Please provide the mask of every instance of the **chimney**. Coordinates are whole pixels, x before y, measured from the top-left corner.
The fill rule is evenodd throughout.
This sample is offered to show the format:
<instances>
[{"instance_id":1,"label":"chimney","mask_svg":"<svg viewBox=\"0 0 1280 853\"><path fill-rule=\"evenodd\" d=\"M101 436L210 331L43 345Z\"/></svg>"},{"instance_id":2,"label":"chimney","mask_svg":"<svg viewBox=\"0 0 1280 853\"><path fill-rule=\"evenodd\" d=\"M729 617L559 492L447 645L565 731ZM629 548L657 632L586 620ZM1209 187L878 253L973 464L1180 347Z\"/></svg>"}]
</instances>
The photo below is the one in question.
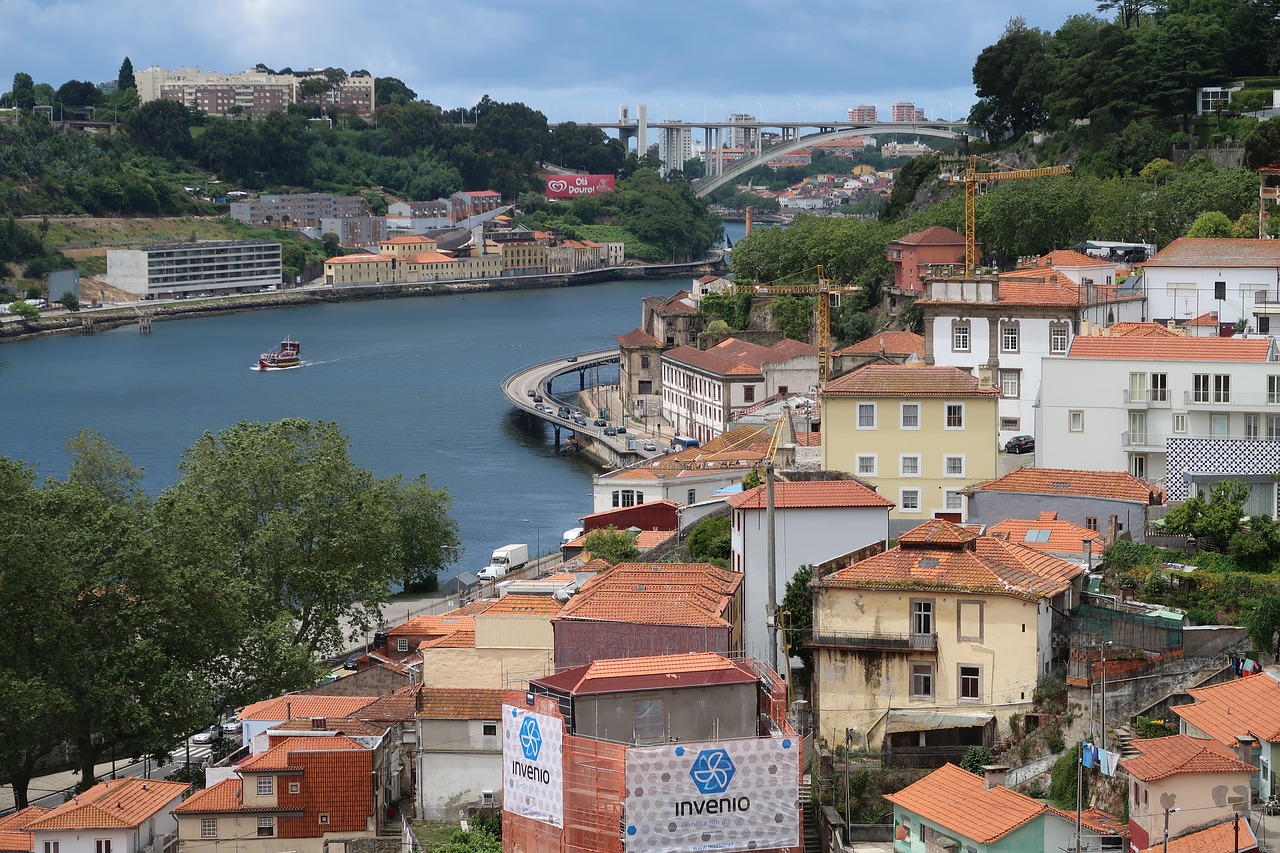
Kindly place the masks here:
<instances>
[{"instance_id":1,"label":"chimney","mask_svg":"<svg viewBox=\"0 0 1280 853\"><path fill-rule=\"evenodd\" d=\"M984 789L990 790L997 786L1003 786L1006 779L1009 767L1005 765L986 765L982 767L984 779Z\"/></svg>"},{"instance_id":2,"label":"chimney","mask_svg":"<svg viewBox=\"0 0 1280 853\"><path fill-rule=\"evenodd\" d=\"M1092 549L1092 539L1083 537L1082 542L1083 564L1087 571L1091 571L1092 567L1092 557L1091 553Z\"/></svg>"},{"instance_id":3,"label":"chimney","mask_svg":"<svg viewBox=\"0 0 1280 853\"><path fill-rule=\"evenodd\" d=\"M327 721L325 717L311 717L311 726L312 730L325 730Z\"/></svg>"}]
</instances>

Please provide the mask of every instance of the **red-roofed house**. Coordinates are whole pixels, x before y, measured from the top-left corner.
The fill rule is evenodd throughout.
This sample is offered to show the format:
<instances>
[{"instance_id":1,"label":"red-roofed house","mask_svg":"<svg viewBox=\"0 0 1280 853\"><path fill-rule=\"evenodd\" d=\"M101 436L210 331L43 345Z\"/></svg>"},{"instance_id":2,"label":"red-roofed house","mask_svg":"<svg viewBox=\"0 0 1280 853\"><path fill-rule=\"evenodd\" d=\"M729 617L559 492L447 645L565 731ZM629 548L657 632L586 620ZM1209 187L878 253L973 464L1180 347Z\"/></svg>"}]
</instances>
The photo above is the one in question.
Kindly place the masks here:
<instances>
[{"instance_id":1,"label":"red-roofed house","mask_svg":"<svg viewBox=\"0 0 1280 853\"><path fill-rule=\"evenodd\" d=\"M302 693L295 693L257 702L245 707L237 716L241 724L242 743L249 745L252 752L256 754L266 750L269 746L265 733L278 725L297 719L317 719L338 718L358 715L358 711L376 701L378 696L317 695Z\"/></svg>"},{"instance_id":2,"label":"red-roofed house","mask_svg":"<svg viewBox=\"0 0 1280 853\"><path fill-rule=\"evenodd\" d=\"M29 825L48 813L50 809L38 806L27 806L29 807L11 813L0 818L0 853L35 853L33 833L28 829Z\"/></svg>"},{"instance_id":3,"label":"red-roofed house","mask_svg":"<svg viewBox=\"0 0 1280 853\"><path fill-rule=\"evenodd\" d=\"M1107 539L1095 529L1087 528L1069 521L1059 519L1056 511L1039 512L1036 519L1010 518L989 526L986 531L989 535L1005 536L1011 541L1072 561L1081 562L1086 556L1084 541L1089 542L1087 555L1091 565L1099 561L1107 545Z\"/></svg>"},{"instance_id":4,"label":"red-roofed house","mask_svg":"<svg viewBox=\"0 0 1280 853\"><path fill-rule=\"evenodd\" d=\"M438 633L409 644L414 655L421 659L421 683L426 687L473 688L502 688L514 677L545 672L551 666L553 643L551 620L562 605L549 595L508 594L499 599L480 601L437 617L418 617L405 625L423 620L440 620ZM399 641L391 629L388 633L389 640ZM422 627L429 631L436 631L428 621Z\"/></svg>"},{"instance_id":5,"label":"red-roofed house","mask_svg":"<svg viewBox=\"0 0 1280 853\"><path fill-rule=\"evenodd\" d=\"M1277 292L1280 273L1280 246L1269 240L1226 238L1196 238L1182 237L1171 242L1142 265L1142 277L1147 295L1150 319L1163 323L1171 320L1183 323L1211 311L1217 311L1219 322L1229 328L1242 319L1257 333L1269 334L1272 321L1280 312L1280 296Z\"/></svg>"},{"instance_id":6,"label":"red-roofed house","mask_svg":"<svg viewBox=\"0 0 1280 853\"><path fill-rule=\"evenodd\" d=\"M885 331L874 335L867 339L834 352L832 356L836 373L843 373L869 363L884 363L901 364L913 355L921 359L925 357L925 345L923 336L907 331Z\"/></svg>"},{"instance_id":7,"label":"red-roofed house","mask_svg":"<svg viewBox=\"0 0 1280 853\"><path fill-rule=\"evenodd\" d=\"M1237 814L1230 819L1220 822L1206 828L1190 832L1164 842L1162 830L1158 839L1140 853L1255 853L1259 850L1256 836L1248 821Z\"/></svg>"},{"instance_id":8,"label":"red-roofed house","mask_svg":"<svg viewBox=\"0 0 1280 853\"><path fill-rule=\"evenodd\" d=\"M235 766L235 775L196 793L174 811L182 853L213 853L225 849L264 853L286 849L303 853L325 853L333 843L375 835L386 808L390 803L388 781L374 751L344 736L305 737L284 737L278 745Z\"/></svg>"},{"instance_id":9,"label":"red-roofed house","mask_svg":"<svg viewBox=\"0 0 1280 853\"><path fill-rule=\"evenodd\" d=\"M99 783L29 821L22 831L31 834L32 849L46 853L140 853L153 845L155 849L164 849L173 842L177 827L172 812L180 802L188 787L186 783L128 777Z\"/></svg>"},{"instance_id":10,"label":"red-roofed house","mask_svg":"<svg viewBox=\"0 0 1280 853\"><path fill-rule=\"evenodd\" d=\"M1131 745L1140 754L1120 761L1119 767L1130 776L1129 829L1132 848L1141 850L1163 840L1166 819L1170 839L1201 827L1234 817L1236 807L1247 809L1252 800L1250 781L1257 768L1240 760L1232 750L1216 741L1180 734L1168 737L1134 740Z\"/></svg>"},{"instance_id":11,"label":"red-roofed house","mask_svg":"<svg viewBox=\"0 0 1280 853\"><path fill-rule=\"evenodd\" d=\"M895 548L859 561L848 557L815 566L812 638L807 645L814 650L814 694L819 730L829 743L843 742L847 728L856 727L870 747L923 763L958 760L969 745L992 743L999 725L1007 725L1012 714L1030 710L1035 685L1067 651L1054 640L1065 628L1063 615L1078 601L1085 571L1081 566L1002 538L982 535L939 519L904 532Z\"/></svg>"},{"instance_id":12,"label":"red-roofed house","mask_svg":"<svg viewBox=\"0 0 1280 853\"><path fill-rule=\"evenodd\" d=\"M732 508L731 568L744 575L745 597L745 652L762 660L777 660L782 667L785 651L781 636L775 638L777 658L772 657L769 632L763 615L780 605L788 584L801 566L816 564L868 546L887 546L890 511L894 503L856 479L818 481L778 482L774 485L774 523L776 600L769 602L768 530L765 485L729 497L727 501Z\"/></svg>"},{"instance_id":13,"label":"red-roofed house","mask_svg":"<svg viewBox=\"0 0 1280 853\"><path fill-rule=\"evenodd\" d=\"M504 690L472 688L425 688L419 693L417 713L418 747L416 767L417 789L417 819L450 822L467 818L473 808L497 806L502 782L501 707Z\"/></svg>"},{"instance_id":14,"label":"red-roofed house","mask_svg":"<svg viewBox=\"0 0 1280 853\"><path fill-rule=\"evenodd\" d=\"M920 231L910 233L890 242L887 249L888 260L893 264L893 286L906 291L923 292L929 265L963 265L965 260L965 236L944 226L931 226Z\"/></svg>"},{"instance_id":15,"label":"red-roofed house","mask_svg":"<svg viewBox=\"0 0 1280 853\"><path fill-rule=\"evenodd\" d=\"M666 347L696 345L698 334L705 328L706 321L699 311L699 299L686 290L681 290L669 297L655 296L642 298L642 328Z\"/></svg>"},{"instance_id":16,"label":"red-roofed house","mask_svg":"<svg viewBox=\"0 0 1280 853\"><path fill-rule=\"evenodd\" d=\"M1192 688L1188 692L1195 701L1171 708L1180 718L1180 729L1183 734L1211 738L1231 750L1241 759L1261 769L1251 783L1254 791L1264 800L1279 795L1273 768L1280 759L1280 682L1270 670L1260 674L1205 687Z\"/></svg>"},{"instance_id":17,"label":"red-roofed house","mask_svg":"<svg viewBox=\"0 0 1280 853\"><path fill-rule=\"evenodd\" d=\"M1096 531L1111 541L1120 534L1127 534L1136 542L1143 542L1149 505L1161 499L1162 492L1157 487L1126 472L1044 468L1023 466L1000 478L966 488L970 522L982 525L994 525L1007 519L1030 518L1045 512L1055 512L1059 519Z\"/></svg>"},{"instance_id":18,"label":"red-roofed house","mask_svg":"<svg viewBox=\"0 0 1280 853\"><path fill-rule=\"evenodd\" d=\"M1170 501L1181 501L1225 478L1243 480L1254 492L1245 512L1275 515L1278 497L1273 473L1280 468L1280 414L1267 413L1280 399L1280 361L1275 341L1268 337L1236 338L1155 337L1087 335L1075 337L1067 359L1045 359L1042 366L1044 380L1036 413L1036 464L1067 469L1086 459L1093 468L1127 472L1153 482L1164 482Z\"/></svg>"},{"instance_id":19,"label":"red-roofed house","mask_svg":"<svg viewBox=\"0 0 1280 853\"><path fill-rule=\"evenodd\" d=\"M817 382L817 349L810 344L784 339L771 347L765 347L732 337L706 351L683 345L664 352L661 357L663 414L679 433L703 441L708 441L728 430L735 416L765 400L787 396L792 391L806 391Z\"/></svg>"}]
</instances>

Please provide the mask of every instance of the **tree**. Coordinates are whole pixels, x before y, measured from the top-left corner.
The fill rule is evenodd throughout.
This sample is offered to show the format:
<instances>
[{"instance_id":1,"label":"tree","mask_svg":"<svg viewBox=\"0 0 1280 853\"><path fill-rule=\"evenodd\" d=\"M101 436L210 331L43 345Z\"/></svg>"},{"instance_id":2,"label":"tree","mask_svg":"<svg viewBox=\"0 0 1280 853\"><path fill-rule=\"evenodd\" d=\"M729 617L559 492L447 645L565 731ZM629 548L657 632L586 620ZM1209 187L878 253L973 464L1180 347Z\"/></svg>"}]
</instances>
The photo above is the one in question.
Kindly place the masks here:
<instances>
[{"instance_id":1,"label":"tree","mask_svg":"<svg viewBox=\"0 0 1280 853\"><path fill-rule=\"evenodd\" d=\"M583 542L583 550L595 558L603 559L611 565L636 560L641 554L635 543L635 538L629 533L610 525L609 527L594 530L587 534Z\"/></svg>"},{"instance_id":2,"label":"tree","mask_svg":"<svg viewBox=\"0 0 1280 853\"><path fill-rule=\"evenodd\" d=\"M39 309L34 305L23 300L18 300L10 303L10 310L19 316L19 318L25 321L31 321L39 318Z\"/></svg>"},{"instance_id":3,"label":"tree","mask_svg":"<svg viewBox=\"0 0 1280 853\"><path fill-rule=\"evenodd\" d=\"M12 104L16 109L29 112L36 103L33 78L25 72L15 72L13 79L11 92Z\"/></svg>"},{"instance_id":4,"label":"tree","mask_svg":"<svg viewBox=\"0 0 1280 853\"><path fill-rule=\"evenodd\" d=\"M788 338L799 341L808 341L812 320L814 297L808 296L781 295L772 299L771 314L774 325Z\"/></svg>"},{"instance_id":5,"label":"tree","mask_svg":"<svg viewBox=\"0 0 1280 853\"><path fill-rule=\"evenodd\" d=\"M58 89L55 98L62 103L64 107L83 106L90 106L99 104L102 99L102 94L95 84L89 81L69 80Z\"/></svg>"},{"instance_id":6,"label":"tree","mask_svg":"<svg viewBox=\"0 0 1280 853\"><path fill-rule=\"evenodd\" d=\"M125 127L129 141L143 150L169 158L187 157L193 152L194 146L191 135L193 120L192 112L183 103L162 99L157 99L144 104L127 117Z\"/></svg>"},{"instance_id":7,"label":"tree","mask_svg":"<svg viewBox=\"0 0 1280 853\"><path fill-rule=\"evenodd\" d=\"M1233 223L1225 214L1219 211L1207 211L1199 215L1188 231L1186 236L1196 238L1229 238L1235 236Z\"/></svg>"},{"instance_id":8,"label":"tree","mask_svg":"<svg viewBox=\"0 0 1280 853\"><path fill-rule=\"evenodd\" d=\"M807 565L799 568L787 584L780 609L788 612L784 625L785 629L783 633L784 646L790 651L791 656L801 658L807 672L813 673L813 651L804 647L812 626L813 606L813 594L812 590L813 574L812 567Z\"/></svg>"},{"instance_id":9,"label":"tree","mask_svg":"<svg viewBox=\"0 0 1280 853\"><path fill-rule=\"evenodd\" d=\"M1244 142L1246 155L1245 160L1247 167L1252 170L1280 165L1280 117L1271 117L1255 125L1245 137Z\"/></svg>"},{"instance_id":10,"label":"tree","mask_svg":"<svg viewBox=\"0 0 1280 853\"><path fill-rule=\"evenodd\" d=\"M689 535L687 547L689 556L695 562L707 562L727 568L730 555L732 537L729 517L720 515L707 518L698 523Z\"/></svg>"},{"instance_id":11,"label":"tree","mask_svg":"<svg viewBox=\"0 0 1280 853\"><path fill-rule=\"evenodd\" d=\"M959 764L962 769L977 775L982 775L984 766L996 764L994 753L986 747L974 744L967 749Z\"/></svg>"},{"instance_id":12,"label":"tree","mask_svg":"<svg viewBox=\"0 0 1280 853\"><path fill-rule=\"evenodd\" d=\"M1040 126L1049 117L1044 103L1053 86L1054 70L1048 48L1048 33L1027 26L1024 18L1016 17L1009 21L1001 38L980 53L973 68L973 79L979 99L970 112L970 122L983 129L989 138L1000 138L1009 133L1019 135Z\"/></svg>"},{"instance_id":13,"label":"tree","mask_svg":"<svg viewBox=\"0 0 1280 853\"><path fill-rule=\"evenodd\" d=\"M463 554L456 520L449 515L453 498L446 489L431 489L424 473L406 482L395 476L387 483L392 492L392 500L400 535L400 557L403 568L402 586L408 591L431 591L435 589L439 572L459 559Z\"/></svg>"},{"instance_id":14,"label":"tree","mask_svg":"<svg viewBox=\"0 0 1280 853\"><path fill-rule=\"evenodd\" d=\"M1255 609L1246 614L1244 621L1256 650L1271 652L1276 650L1275 634L1280 628L1280 595L1270 594L1264 597Z\"/></svg>"},{"instance_id":15,"label":"tree","mask_svg":"<svg viewBox=\"0 0 1280 853\"><path fill-rule=\"evenodd\" d=\"M417 93L396 77L375 77L375 104L380 107L390 104L408 104L417 100Z\"/></svg>"},{"instance_id":16,"label":"tree","mask_svg":"<svg viewBox=\"0 0 1280 853\"><path fill-rule=\"evenodd\" d=\"M117 80L117 91L130 90L137 90L136 82L133 65L129 57L127 55L123 60L118 73Z\"/></svg>"},{"instance_id":17,"label":"tree","mask_svg":"<svg viewBox=\"0 0 1280 853\"><path fill-rule=\"evenodd\" d=\"M326 259L340 256L342 252L338 235L332 232L327 232L322 235L321 241Z\"/></svg>"},{"instance_id":18,"label":"tree","mask_svg":"<svg viewBox=\"0 0 1280 853\"><path fill-rule=\"evenodd\" d=\"M1240 530L1244 506L1249 495L1249 489L1239 481L1223 480L1214 485L1207 500L1201 492L1172 508L1166 516L1165 525L1170 532L1193 535L1198 539L1221 549L1226 548L1232 537Z\"/></svg>"},{"instance_id":19,"label":"tree","mask_svg":"<svg viewBox=\"0 0 1280 853\"><path fill-rule=\"evenodd\" d=\"M1138 26L1143 13L1156 7L1160 4L1151 0L1103 0L1097 3L1098 12L1115 11L1117 17L1125 29Z\"/></svg>"}]
</instances>

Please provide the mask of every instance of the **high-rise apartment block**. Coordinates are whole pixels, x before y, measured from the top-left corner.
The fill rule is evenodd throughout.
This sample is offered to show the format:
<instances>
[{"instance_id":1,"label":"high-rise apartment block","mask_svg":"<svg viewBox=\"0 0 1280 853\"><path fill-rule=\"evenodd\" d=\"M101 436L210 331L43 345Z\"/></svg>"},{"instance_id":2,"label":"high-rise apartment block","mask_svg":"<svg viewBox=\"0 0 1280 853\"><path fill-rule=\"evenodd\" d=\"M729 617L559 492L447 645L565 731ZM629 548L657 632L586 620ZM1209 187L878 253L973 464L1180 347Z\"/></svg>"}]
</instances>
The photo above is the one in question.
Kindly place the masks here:
<instances>
[{"instance_id":1,"label":"high-rise apartment block","mask_svg":"<svg viewBox=\"0 0 1280 853\"><path fill-rule=\"evenodd\" d=\"M177 101L208 115L235 115L256 116L286 110L290 104L307 102L351 112L363 116L372 116L375 105L375 79L370 75L349 76L319 94L303 95L302 81L323 74L319 70L280 74L275 74L254 70L231 74L208 72L192 67L168 71L156 65L136 72L137 89L142 103L160 99Z\"/></svg>"},{"instance_id":2,"label":"high-rise apartment block","mask_svg":"<svg viewBox=\"0 0 1280 853\"><path fill-rule=\"evenodd\" d=\"M876 123L878 120L877 107L874 105L859 104L858 106L849 109L847 113L847 119L849 122L868 123Z\"/></svg>"},{"instance_id":3,"label":"high-rise apartment block","mask_svg":"<svg viewBox=\"0 0 1280 853\"><path fill-rule=\"evenodd\" d=\"M896 102L892 108L892 122L914 123L926 121L925 112L922 108L917 108L914 103L908 102Z\"/></svg>"}]
</instances>

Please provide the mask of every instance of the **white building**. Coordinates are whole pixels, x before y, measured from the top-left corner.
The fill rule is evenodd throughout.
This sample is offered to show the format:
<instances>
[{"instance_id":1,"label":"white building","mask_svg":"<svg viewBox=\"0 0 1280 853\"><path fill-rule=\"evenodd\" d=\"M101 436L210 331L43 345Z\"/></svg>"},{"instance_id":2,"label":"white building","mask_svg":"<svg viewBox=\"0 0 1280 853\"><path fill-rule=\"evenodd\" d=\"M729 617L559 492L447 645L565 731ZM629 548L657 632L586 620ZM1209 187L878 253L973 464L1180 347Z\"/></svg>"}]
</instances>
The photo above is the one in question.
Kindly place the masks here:
<instances>
[{"instance_id":1,"label":"white building","mask_svg":"<svg viewBox=\"0 0 1280 853\"><path fill-rule=\"evenodd\" d=\"M466 818L474 808L502 804L502 748L500 722L503 691L498 689L423 688L419 699L417 768L417 817L421 820L453 822Z\"/></svg>"},{"instance_id":2,"label":"white building","mask_svg":"<svg viewBox=\"0 0 1280 853\"><path fill-rule=\"evenodd\" d=\"M1143 308L1141 292L1122 292L1113 286L1115 266L1074 252L1054 252L1028 267L1000 275L997 280L934 279L928 282L928 298L918 302L925 314L926 363L962 368L974 375L990 370L992 384L1002 392L998 407L999 443L1033 430L1035 406L1041 387L1041 361L1065 358L1080 321L1102 324L1141 319ZM1068 265L1065 271L1048 264L1056 258Z\"/></svg>"},{"instance_id":3,"label":"white building","mask_svg":"<svg viewBox=\"0 0 1280 853\"><path fill-rule=\"evenodd\" d=\"M160 850L176 841L177 823L171 812L180 803L189 786L184 782L173 782L128 777L102 782L64 802L24 828L34 839L31 849L45 853L139 853L154 845Z\"/></svg>"},{"instance_id":4,"label":"white building","mask_svg":"<svg viewBox=\"0 0 1280 853\"><path fill-rule=\"evenodd\" d=\"M169 298L204 292L217 293L252 292L281 285L282 276L282 245L273 241L199 241L199 242L126 249L108 250L106 281L115 287L148 298L162 297Z\"/></svg>"},{"instance_id":5,"label":"white building","mask_svg":"<svg viewBox=\"0 0 1280 853\"><path fill-rule=\"evenodd\" d=\"M801 566L814 565L873 544L887 544L890 511L894 503L857 480L779 482L774 485L776 604L781 603L788 584ZM765 485L730 497L727 502L732 506L731 569L743 573L743 635L746 654L770 661L769 632L766 615L775 611L769 600L767 508ZM784 650L779 636L778 661L784 660Z\"/></svg>"},{"instance_id":6,"label":"white building","mask_svg":"<svg viewBox=\"0 0 1280 853\"><path fill-rule=\"evenodd\" d=\"M1280 362L1275 341L1269 337L1239 338L1200 338L1177 336L1094 335L1075 337L1067 359L1045 359L1039 408L1036 415L1036 465L1052 468L1071 468L1085 463L1097 470L1126 471L1147 481L1164 482L1170 501L1181 500L1220 479L1236 479L1253 484L1255 495L1247 510L1276 514L1277 501L1275 472L1280 469Z\"/></svg>"},{"instance_id":7,"label":"white building","mask_svg":"<svg viewBox=\"0 0 1280 853\"><path fill-rule=\"evenodd\" d=\"M786 338L769 348L734 338L729 338L705 352L690 346L677 347L662 354L662 378L663 414L679 433L705 442L728 430L735 416L776 397L806 392L817 382L817 347Z\"/></svg>"},{"instance_id":8,"label":"white building","mask_svg":"<svg viewBox=\"0 0 1280 853\"><path fill-rule=\"evenodd\" d=\"M1183 323L1216 311L1219 323L1231 325L1243 319L1253 333L1272 334L1273 320L1280 312L1280 241L1270 240L1183 237L1175 240L1143 264L1143 277L1147 296L1150 319L1163 323L1170 321Z\"/></svg>"}]
</instances>

